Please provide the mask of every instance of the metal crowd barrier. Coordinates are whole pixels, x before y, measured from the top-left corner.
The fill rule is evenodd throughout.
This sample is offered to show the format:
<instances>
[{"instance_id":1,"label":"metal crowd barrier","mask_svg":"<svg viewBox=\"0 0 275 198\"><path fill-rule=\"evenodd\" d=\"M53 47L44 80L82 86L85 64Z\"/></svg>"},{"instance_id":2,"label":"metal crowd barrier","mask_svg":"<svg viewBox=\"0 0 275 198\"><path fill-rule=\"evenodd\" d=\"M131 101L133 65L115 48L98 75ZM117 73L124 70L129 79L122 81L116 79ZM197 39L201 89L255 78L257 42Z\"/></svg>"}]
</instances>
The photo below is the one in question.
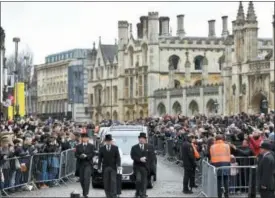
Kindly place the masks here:
<instances>
[{"instance_id":1,"label":"metal crowd barrier","mask_svg":"<svg viewBox=\"0 0 275 198\"><path fill-rule=\"evenodd\" d=\"M215 167L210 164L204 160L202 164L202 190L200 194L206 197L222 197L223 195L226 197L230 196L231 197L256 197L256 165L248 166L233 166Z\"/></svg>"},{"instance_id":2,"label":"metal crowd barrier","mask_svg":"<svg viewBox=\"0 0 275 198\"><path fill-rule=\"evenodd\" d=\"M37 189L36 185L40 185L41 188L44 184L53 185L59 185L62 183L66 184L66 182L71 181L70 176L73 176L75 172L76 166L75 149L71 149L58 153L39 153L32 156L28 156L12 158L7 159L4 163L0 168L0 178L1 192L8 197L8 193L13 192L20 188L24 190L28 190Z\"/></svg>"}]
</instances>

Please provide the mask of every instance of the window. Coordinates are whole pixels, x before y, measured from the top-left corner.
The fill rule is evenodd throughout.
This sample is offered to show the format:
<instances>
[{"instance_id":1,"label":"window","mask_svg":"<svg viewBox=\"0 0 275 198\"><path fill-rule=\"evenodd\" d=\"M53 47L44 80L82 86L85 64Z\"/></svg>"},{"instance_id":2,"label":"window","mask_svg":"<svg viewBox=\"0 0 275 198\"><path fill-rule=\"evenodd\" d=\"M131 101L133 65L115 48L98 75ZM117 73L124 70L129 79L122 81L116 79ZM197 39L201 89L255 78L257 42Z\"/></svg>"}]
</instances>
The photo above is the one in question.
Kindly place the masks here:
<instances>
[{"instance_id":1,"label":"window","mask_svg":"<svg viewBox=\"0 0 275 198\"><path fill-rule=\"evenodd\" d=\"M110 103L110 89L108 86L106 89L106 100L108 106Z\"/></svg>"},{"instance_id":2,"label":"window","mask_svg":"<svg viewBox=\"0 0 275 198\"><path fill-rule=\"evenodd\" d=\"M117 67L114 67L114 77L117 77Z\"/></svg>"},{"instance_id":3,"label":"window","mask_svg":"<svg viewBox=\"0 0 275 198\"><path fill-rule=\"evenodd\" d=\"M98 60L98 66L101 66L100 60L101 61L99 57Z\"/></svg>"},{"instance_id":4,"label":"window","mask_svg":"<svg viewBox=\"0 0 275 198\"><path fill-rule=\"evenodd\" d=\"M143 94L143 90L142 77L144 76L139 76L139 84L138 82L139 88L139 92L138 90L139 94L140 98Z\"/></svg>"},{"instance_id":5,"label":"window","mask_svg":"<svg viewBox=\"0 0 275 198\"><path fill-rule=\"evenodd\" d=\"M169 63L169 70L177 70L178 68L178 64L180 59L177 55L174 55L170 56L168 61Z\"/></svg>"},{"instance_id":6,"label":"window","mask_svg":"<svg viewBox=\"0 0 275 198\"><path fill-rule=\"evenodd\" d=\"M194 62L195 66L195 70L201 70L202 68L203 59L204 57L200 55L199 55L195 57Z\"/></svg>"},{"instance_id":7,"label":"window","mask_svg":"<svg viewBox=\"0 0 275 198\"><path fill-rule=\"evenodd\" d=\"M134 60L133 55L134 52L133 47L129 47L129 51L128 49L129 53L129 61L130 67L133 67L134 63L133 65L134 61L133 58Z\"/></svg>"},{"instance_id":8,"label":"window","mask_svg":"<svg viewBox=\"0 0 275 198\"><path fill-rule=\"evenodd\" d=\"M130 98L133 98L133 92L134 94L133 89L134 89L133 84L133 77L130 77Z\"/></svg>"},{"instance_id":9,"label":"window","mask_svg":"<svg viewBox=\"0 0 275 198\"><path fill-rule=\"evenodd\" d=\"M101 78L103 78L104 73L103 66L101 69Z\"/></svg>"},{"instance_id":10,"label":"window","mask_svg":"<svg viewBox=\"0 0 275 198\"><path fill-rule=\"evenodd\" d=\"M148 76L146 75L144 75L144 96L147 97L148 83L148 78L147 80Z\"/></svg>"},{"instance_id":11,"label":"window","mask_svg":"<svg viewBox=\"0 0 275 198\"><path fill-rule=\"evenodd\" d=\"M125 81L125 91L124 89L125 94L124 92L125 98L127 98L129 97L129 86L128 88L129 84L129 80L126 76Z\"/></svg>"}]
</instances>

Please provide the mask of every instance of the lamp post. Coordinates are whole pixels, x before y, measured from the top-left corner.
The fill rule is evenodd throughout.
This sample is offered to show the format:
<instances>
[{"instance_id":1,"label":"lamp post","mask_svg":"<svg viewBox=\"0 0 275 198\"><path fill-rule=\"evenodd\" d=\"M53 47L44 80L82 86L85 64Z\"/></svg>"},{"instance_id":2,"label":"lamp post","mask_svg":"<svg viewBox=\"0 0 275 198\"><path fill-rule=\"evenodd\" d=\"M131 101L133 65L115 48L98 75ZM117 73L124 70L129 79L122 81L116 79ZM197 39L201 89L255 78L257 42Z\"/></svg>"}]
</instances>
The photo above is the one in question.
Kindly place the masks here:
<instances>
[{"instance_id":1,"label":"lamp post","mask_svg":"<svg viewBox=\"0 0 275 198\"><path fill-rule=\"evenodd\" d=\"M15 72L14 70L15 78L15 85L14 89L16 90L15 97L16 104L15 108L15 112L16 112L15 116L14 116L16 120L19 116L19 112L18 95L18 91L17 87L16 87L19 81L19 70L18 66L19 68L18 61L18 45L20 41L20 38L16 37L15 38L14 36L13 41L15 44Z\"/></svg>"},{"instance_id":2,"label":"lamp post","mask_svg":"<svg viewBox=\"0 0 275 198\"><path fill-rule=\"evenodd\" d=\"M268 110L268 101L265 99L264 98L261 102L261 105L262 113L267 114Z\"/></svg>"},{"instance_id":3,"label":"lamp post","mask_svg":"<svg viewBox=\"0 0 275 198\"><path fill-rule=\"evenodd\" d=\"M219 104L217 100L216 99L214 103L215 109L215 114L217 115L218 114L218 110Z\"/></svg>"}]
</instances>

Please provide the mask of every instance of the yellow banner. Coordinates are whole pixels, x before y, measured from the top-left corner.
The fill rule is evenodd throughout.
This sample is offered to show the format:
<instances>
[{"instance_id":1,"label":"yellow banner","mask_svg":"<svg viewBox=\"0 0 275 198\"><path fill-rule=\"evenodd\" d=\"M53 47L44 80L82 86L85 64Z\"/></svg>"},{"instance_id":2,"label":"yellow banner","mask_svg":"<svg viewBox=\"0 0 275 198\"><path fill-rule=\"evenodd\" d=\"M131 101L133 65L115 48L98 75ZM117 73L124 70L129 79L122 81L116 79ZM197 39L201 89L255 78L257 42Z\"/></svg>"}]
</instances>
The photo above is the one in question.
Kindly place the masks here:
<instances>
[{"instance_id":1,"label":"yellow banner","mask_svg":"<svg viewBox=\"0 0 275 198\"><path fill-rule=\"evenodd\" d=\"M13 106L9 106L8 109L8 120L13 120Z\"/></svg>"},{"instance_id":2,"label":"yellow banner","mask_svg":"<svg viewBox=\"0 0 275 198\"><path fill-rule=\"evenodd\" d=\"M19 107L19 113L20 117L24 117L25 115L25 92L24 83L20 82L21 83L17 83L14 90L14 106L18 105ZM16 108L14 110L16 115ZM18 104L17 102L18 99Z\"/></svg>"}]
</instances>

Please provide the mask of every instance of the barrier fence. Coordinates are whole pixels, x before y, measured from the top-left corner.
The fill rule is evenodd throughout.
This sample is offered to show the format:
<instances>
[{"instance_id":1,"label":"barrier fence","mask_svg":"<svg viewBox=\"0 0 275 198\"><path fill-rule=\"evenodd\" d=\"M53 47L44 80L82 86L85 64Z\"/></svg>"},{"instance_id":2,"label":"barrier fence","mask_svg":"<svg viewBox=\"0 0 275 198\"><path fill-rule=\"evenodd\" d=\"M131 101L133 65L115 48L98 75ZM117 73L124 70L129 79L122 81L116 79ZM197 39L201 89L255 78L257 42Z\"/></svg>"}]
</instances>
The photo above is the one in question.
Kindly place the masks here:
<instances>
[{"instance_id":1,"label":"barrier fence","mask_svg":"<svg viewBox=\"0 0 275 198\"><path fill-rule=\"evenodd\" d=\"M32 156L26 156L22 157L10 158L4 161L4 164L0 168L0 173L1 193L8 196L8 193L13 192L20 188L24 190L28 190L37 189L36 185L37 186L43 187L46 185L56 185L65 184L68 182L72 181L70 177L74 175L76 167L76 161L74 149L70 149L59 153L39 153Z\"/></svg>"},{"instance_id":2,"label":"barrier fence","mask_svg":"<svg viewBox=\"0 0 275 198\"><path fill-rule=\"evenodd\" d=\"M200 152L201 159L197 161L196 178L196 182L201 188L201 192L199 195L207 197L219 197L217 193L227 193L232 197L238 197L242 196L252 198L256 197L256 191L257 187L256 180L256 168L257 160L255 156L249 157L235 157L236 161L236 166L233 166L217 168L211 165L206 157L204 152ZM163 155L168 161L173 162L177 164L182 165L182 146L183 142L181 139L173 138L166 138L161 135L154 135L149 138L150 143L154 145L155 149L159 155ZM222 177L221 175L226 175Z\"/></svg>"}]
</instances>

